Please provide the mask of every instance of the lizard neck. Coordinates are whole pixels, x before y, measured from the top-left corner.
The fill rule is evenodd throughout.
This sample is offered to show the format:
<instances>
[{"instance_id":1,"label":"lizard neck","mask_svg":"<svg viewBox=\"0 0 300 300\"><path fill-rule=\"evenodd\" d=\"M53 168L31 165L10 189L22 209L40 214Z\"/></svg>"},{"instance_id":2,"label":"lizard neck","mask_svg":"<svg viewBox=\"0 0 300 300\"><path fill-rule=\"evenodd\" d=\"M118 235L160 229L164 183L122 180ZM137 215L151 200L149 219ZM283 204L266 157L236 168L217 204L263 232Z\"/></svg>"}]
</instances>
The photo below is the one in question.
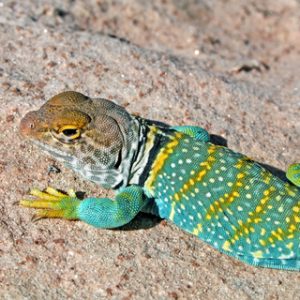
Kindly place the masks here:
<instances>
[{"instance_id":1,"label":"lizard neck","mask_svg":"<svg viewBox=\"0 0 300 300\"><path fill-rule=\"evenodd\" d=\"M146 130L145 126L136 118L134 116L131 121L128 129L128 133L124 137L124 146L122 152L122 156L120 160L120 164L117 168L117 173L120 174L116 178L114 185L109 187L113 189L118 189L124 187L128 185L132 176L132 170L134 166L137 157L144 142L144 137Z\"/></svg>"},{"instance_id":2,"label":"lizard neck","mask_svg":"<svg viewBox=\"0 0 300 300\"><path fill-rule=\"evenodd\" d=\"M163 144L165 144L169 139L171 132L168 128L168 126L161 126L161 123L156 124L156 123L146 119L136 118L140 125L139 136L139 140L138 147L133 160L130 172L130 177L128 183L131 184L143 185L148 176L152 164L157 154L160 150Z\"/></svg>"}]
</instances>

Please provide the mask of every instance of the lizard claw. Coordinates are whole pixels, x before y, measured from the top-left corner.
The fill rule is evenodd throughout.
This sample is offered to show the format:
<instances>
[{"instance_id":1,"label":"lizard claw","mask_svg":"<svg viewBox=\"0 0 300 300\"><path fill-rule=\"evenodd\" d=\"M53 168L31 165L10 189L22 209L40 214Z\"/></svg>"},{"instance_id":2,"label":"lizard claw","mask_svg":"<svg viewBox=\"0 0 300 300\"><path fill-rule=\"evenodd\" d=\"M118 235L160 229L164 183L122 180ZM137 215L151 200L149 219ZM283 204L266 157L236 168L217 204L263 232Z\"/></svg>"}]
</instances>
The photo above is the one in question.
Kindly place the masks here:
<instances>
[{"instance_id":1,"label":"lizard claw","mask_svg":"<svg viewBox=\"0 0 300 300\"><path fill-rule=\"evenodd\" d=\"M34 199L24 199L20 201L20 205L24 207L33 208L38 209L34 216L33 215L32 221L36 221L43 218L57 218L74 219L78 219L77 214L77 208L80 202L76 197L74 190L69 190L68 193L63 193L51 187L47 187L46 191L42 191L38 189L33 189L30 191L30 195L34 196Z\"/></svg>"}]
</instances>

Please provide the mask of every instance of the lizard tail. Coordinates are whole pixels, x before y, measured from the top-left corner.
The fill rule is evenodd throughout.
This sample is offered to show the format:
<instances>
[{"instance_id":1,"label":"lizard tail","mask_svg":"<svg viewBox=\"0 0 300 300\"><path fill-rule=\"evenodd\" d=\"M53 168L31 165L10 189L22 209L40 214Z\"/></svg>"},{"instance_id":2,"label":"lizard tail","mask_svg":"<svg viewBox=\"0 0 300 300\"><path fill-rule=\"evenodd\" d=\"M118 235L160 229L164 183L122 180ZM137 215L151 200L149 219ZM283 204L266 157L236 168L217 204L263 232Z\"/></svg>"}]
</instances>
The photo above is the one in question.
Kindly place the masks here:
<instances>
[{"instance_id":1,"label":"lizard tail","mask_svg":"<svg viewBox=\"0 0 300 300\"><path fill-rule=\"evenodd\" d=\"M286 176L292 183L298 187L300 187L300 163L296 163L289 166L287 172L286 171Z\"/></svg>"}]
</instances>

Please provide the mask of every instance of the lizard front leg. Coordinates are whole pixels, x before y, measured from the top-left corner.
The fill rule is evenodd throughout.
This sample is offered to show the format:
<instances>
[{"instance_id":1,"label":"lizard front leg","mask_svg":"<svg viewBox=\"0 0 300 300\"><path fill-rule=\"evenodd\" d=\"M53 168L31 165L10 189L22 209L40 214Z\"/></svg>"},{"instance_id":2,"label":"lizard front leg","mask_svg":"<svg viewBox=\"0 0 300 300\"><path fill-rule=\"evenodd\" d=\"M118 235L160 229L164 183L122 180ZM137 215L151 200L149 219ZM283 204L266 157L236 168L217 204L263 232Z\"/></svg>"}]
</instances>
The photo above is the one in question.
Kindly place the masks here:
<instances>
[{"instance_id":1,"label":"lizard front leg","mask_svg":"<svg viewBox=\"0 0 300 300\"><path fill-rule=\"evenodd\" d=\"M210 141L210 137L209 134L204 128L196 126L173 126L170 128L183 133L184 133L194 138L203 142L208 142Z\"/></svg>"},{"instance_id":2,"label":"lizard front leg","mask_svg":"<svg viewBox=\"0 0 300 300\"><path fill-rule=\"evenodd\" d=\"M98 228L114 228L119 227L130 222L147 203L146 198L141 187L133 185L122 189L116 195L114 200L109 198L86 198L80 201L72 191L68 194L64 194L52 188L47 188L45 193L35 189L31 191L31 194L38 198L34 200L21 200L19 204L25 207L40 209L36 213L36 218L62 218L72 220L80 220Z\"/></svg>"},{"instance_id":3,"label":"lizard front leg","mask_svg":"<svg viewBox=\"0 0 300 300\"><path fill-rule=\"evenodd\" d=\"M287 178L295 185L298 187L300 187L300 163L296 163L289 166L287 171L286 174Z\"/></svg>"}]
</instances>

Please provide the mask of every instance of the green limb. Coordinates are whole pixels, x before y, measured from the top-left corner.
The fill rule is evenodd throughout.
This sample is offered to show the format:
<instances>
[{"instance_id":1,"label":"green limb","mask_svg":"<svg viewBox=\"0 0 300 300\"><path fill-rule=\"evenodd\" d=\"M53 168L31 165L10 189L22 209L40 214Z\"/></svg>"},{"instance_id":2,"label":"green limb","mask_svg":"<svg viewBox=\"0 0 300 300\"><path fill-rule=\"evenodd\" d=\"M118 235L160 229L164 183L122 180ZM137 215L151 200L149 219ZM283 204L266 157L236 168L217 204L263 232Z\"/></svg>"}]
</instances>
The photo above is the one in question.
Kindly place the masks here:
<instances>
[{"instance_id":1,"label":"green limb","mask_svg":"<svg viewBox=\"0 0 300 300\"><path fill-rule=\"evenodd\" d=\"M121 226L131 221L147 203L147 199L144 195L142 188L137 186L131 186L123 189L117 194L114 200L107 198L88 198L81 200L77 199L74 192L71 191L67 194L61 193L52 188L47 188L45 192L42 192L36 189L31 191L31 195L35 196L36 198L32 200L28 199L20 201L20 205L25 207L38 209L34 219L47 218L60 218L74 220L81 220L95 227L102 228L113 228Z\"/></svg>"},{"instance_id":2,"label":"green limb","mask_svg":"<svg viewBox=\"0 0 300 300\"><path fill-rule=\"evenodd\" d=\"M300 187L300 163L297 163L290 165L286 173L287 178L295 185L299 187Z\"/></svg>"},{"instance_id":3,"label":"green limb","mask_svg":"<svg viewBox=\"0 0 300 300\"><path fill-rule=\"evenodd\" d=\"M132 220L141 210L147 201L142 188L137 186L130 186L123 189L116 195L114 200L107 198L87 198L83 200L80 204L78 208L78 215L79 219L95 227L100 228L114 228L119 227L126 224Z\"/></svg>"},{"instance_id":4,"label":"green limb","mask_svg":"<svg viewBox=\"0 0 300 300\"><path fill-rule=\"evenodd\" d=\"M203 142L208 142L210 141L210 137L208 132L203 128L196 126L174 126L170 128L183 133L184 133L194 138Z\"/></svg>"}]
</instances>

